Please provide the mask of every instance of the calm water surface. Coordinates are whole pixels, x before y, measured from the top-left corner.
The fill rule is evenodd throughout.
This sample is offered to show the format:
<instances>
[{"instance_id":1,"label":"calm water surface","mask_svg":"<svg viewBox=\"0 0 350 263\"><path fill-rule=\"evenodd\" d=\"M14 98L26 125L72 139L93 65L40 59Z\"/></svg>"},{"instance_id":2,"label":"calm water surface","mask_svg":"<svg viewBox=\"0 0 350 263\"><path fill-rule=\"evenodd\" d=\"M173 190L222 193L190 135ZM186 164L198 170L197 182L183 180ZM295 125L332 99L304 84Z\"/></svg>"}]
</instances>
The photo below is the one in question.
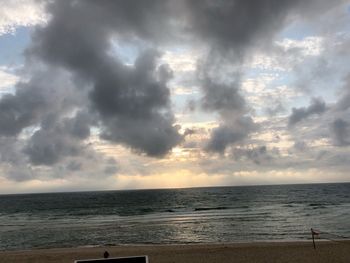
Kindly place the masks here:
<instances>
[{"instance_id":1,"label":"calm water surface","mask_svg":"<svg viewBox=\"0 0 350 263\"><path fill-rule=\"evenodd\" d=\"M118 244L159 244L228 242L268 240L299 240L310 239L310 227L346 237L350 237L350 183L344 184L323 184L301 185L259 186L202 188L181 189L65 193L10 195L0 195L0 250L10 250L57 247L71 247L91 245Z\"/></svg>"}]
</instances>

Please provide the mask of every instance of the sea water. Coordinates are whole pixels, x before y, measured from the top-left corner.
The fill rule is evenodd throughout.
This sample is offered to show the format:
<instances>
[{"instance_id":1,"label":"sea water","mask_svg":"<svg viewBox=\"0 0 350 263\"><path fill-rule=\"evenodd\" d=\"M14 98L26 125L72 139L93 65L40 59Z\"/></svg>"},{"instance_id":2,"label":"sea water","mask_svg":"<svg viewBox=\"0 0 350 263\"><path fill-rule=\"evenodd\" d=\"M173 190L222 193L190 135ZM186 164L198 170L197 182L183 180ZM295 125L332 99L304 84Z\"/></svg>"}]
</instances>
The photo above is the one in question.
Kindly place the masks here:
<instances>
[{"instance_id":1,"label":"sea water","mask_svg":"<svg viewBox=\"0 0 350 263\"><path fill-rule=\"evenodd\" d=\"M339 236L350 237L350 183L335 184L283 185L261 186L223 187L180 189L117 191L34 194L0 195L0 250L16 250L23 249L118 244L164 244L244 242L274 240L279 241L310 239L310 227Z\"/></svg>"}]
</instances>

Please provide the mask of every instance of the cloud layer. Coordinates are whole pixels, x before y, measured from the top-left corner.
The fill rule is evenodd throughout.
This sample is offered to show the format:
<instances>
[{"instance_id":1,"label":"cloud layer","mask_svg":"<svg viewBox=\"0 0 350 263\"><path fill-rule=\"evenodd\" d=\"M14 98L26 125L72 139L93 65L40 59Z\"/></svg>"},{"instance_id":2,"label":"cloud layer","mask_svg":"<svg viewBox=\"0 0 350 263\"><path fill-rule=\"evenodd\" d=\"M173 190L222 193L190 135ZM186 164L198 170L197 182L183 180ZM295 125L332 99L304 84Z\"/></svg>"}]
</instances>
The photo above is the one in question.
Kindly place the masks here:
<instances>
[{"instance_id":1,"label":"cloud layer","mask_svg":"<svg viewBox=\"0 0 350 263\"><path fill-rule=\"evenodd\" d=\"M314 166L305 160L322 160L326 163L349 144L350 120L348 116L350 103L347 54L350 41L345 28L348 15L339 16L346 5L344 1L302 1L280 0L245 1L146 1L78 0L74 1L41 1L27 3L29 12L25 19L14 19L22 10L13 2L1 11L4 15L0 23L0 35L15 31L18 26L32 26L31 42L24 52L23 66L16 73L16 78L4 86L12 89L0 96L0 150L1 170L7 179L21 181L37 178L59 178L62 174L110 177L121 172L138 170L144 174L149 163L176 158L177 151L189 158L187 165L193 165L191 157L200 165L203 172L225 173L235 164L240 163L248 169L287 169L295 167L307 169ZM125 169L122 164L133 163L127 158L117 160L124 150L136 160L133 168ZM331 92L325 88L331 81L334 85ZM100 163L90 172L93 161ZM318 26L322 22L328 26L328 30ZM0 79L9 78L8 74L1 74ZM305 154L304 159L298 159L298 154ZM309 33L301 25L314 31ZM223 158L216 165L214 159ZM187 109L180 111L180 105ZM337 18L337 23L330 22Z\"/></svg>"}]
</instances>

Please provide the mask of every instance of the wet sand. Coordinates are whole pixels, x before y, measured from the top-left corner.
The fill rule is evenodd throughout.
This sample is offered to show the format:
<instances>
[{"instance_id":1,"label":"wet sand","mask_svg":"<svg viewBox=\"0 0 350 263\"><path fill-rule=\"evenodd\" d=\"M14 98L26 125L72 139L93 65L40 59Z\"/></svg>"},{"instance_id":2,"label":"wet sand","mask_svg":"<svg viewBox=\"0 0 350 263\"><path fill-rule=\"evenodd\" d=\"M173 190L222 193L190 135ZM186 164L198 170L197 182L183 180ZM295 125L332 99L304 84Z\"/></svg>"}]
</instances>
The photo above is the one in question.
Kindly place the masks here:
<instances>
[{"instance_id":1,"label":"wet sand","mask_svg":"<svg viewBox=\"0 0 350 263\"><path fill-rule=\"evenodd\" d=\"M281 263L286 262L290 263L295 262L313 262L317 263L328 262L350 262L350 241L336 242L318 242L316 250L313 249L312 242L272 242L250 243L218 244L182 245L151 245L129 246L113 246L105 247L46 249L22 251L10 251L0 252L0 262L26 263L73 262L77 259L86 259L101 258L105 250L109 251L110 257L117 257L143 255L148 255L150 263L208 263L245 262L255 263L266 262L266 263L277 262Z\"/></svg>"}]
</instances>

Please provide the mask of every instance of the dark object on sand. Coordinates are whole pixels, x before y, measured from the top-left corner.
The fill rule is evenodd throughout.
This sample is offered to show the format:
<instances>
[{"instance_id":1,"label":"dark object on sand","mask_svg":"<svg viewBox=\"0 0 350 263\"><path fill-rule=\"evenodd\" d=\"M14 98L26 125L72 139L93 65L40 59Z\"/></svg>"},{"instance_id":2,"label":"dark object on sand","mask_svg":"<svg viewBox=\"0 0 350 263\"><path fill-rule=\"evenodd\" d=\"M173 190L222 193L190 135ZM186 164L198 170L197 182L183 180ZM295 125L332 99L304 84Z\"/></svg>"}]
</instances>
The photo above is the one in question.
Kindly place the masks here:
<instances>
[{"instance_id":1,"label":"dark object on sand","mask_svg":"<svg viewBox=\"0 0 350 263\"><path fill-rule=\"evenodd\" d=\"M103 255L103 256L105 259L109 258L109 254L108 251L105 251Z\"/></svg>"}]
</instances>

